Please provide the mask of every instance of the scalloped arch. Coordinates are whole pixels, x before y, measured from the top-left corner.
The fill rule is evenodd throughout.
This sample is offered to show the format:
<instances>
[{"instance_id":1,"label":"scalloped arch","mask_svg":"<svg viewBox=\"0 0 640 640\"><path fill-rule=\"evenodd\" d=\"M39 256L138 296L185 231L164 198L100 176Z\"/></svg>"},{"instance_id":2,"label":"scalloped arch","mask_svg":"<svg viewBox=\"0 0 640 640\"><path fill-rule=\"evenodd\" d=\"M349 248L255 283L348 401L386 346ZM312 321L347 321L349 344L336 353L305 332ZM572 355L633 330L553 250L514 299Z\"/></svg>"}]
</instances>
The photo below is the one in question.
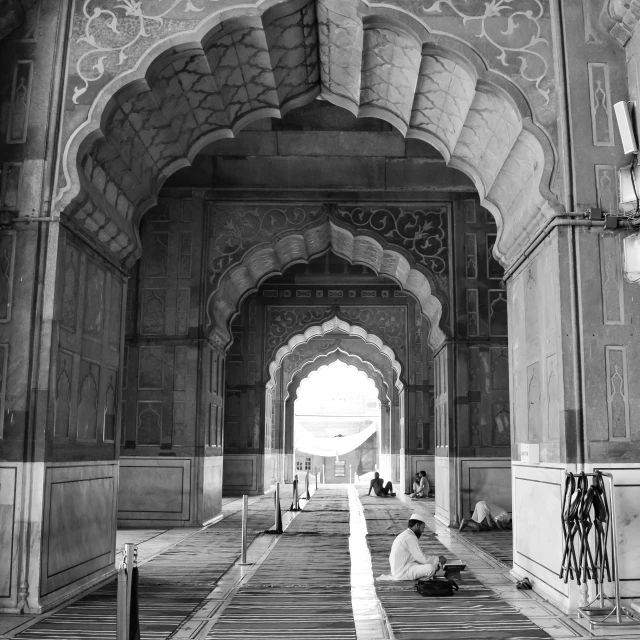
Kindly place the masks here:
<instances>
[{"instance_id":1,"label":"scalloped arch","mask_svg":"<svg viewBox=\"0 0 640 640\"><path fill-rule=\"evenodd\" d=\"M405 388L401 378L402 374L402 365L396 358L394 351L377 336L369 333L359 325L352 324L335 316L322 323L311 326L304 331L291 337L286 344L280 347L276 352L273 359L269 364L269 379L266 386L267 392L272 392L275 386L275 376L285 357L294 351L297 346L307 342L313 338L323 336L333 331L341 331L350 336L357 337L374 346L385 356L390 360L392 368L396 375L395 387L400 393Z\"/></svg>"},{"instance_id":2,"label":"scalloped arch","mask_svg":"<svg viewBox=\"0 0 640 640\"><path fill-rule=\"evenodd\" d=\"M240 263L228 269L207 301L207 319L217 343L225 345L230 342L229 323L245 297L256 290L261 282L270 276L280 274L293 264L305 262L329 249L354 264L365 265L380 275L389 277L414 296L421 306L422 312L430 322L429 342L433 348L438 348L444 341L446 337L439 325L442 314L442 302L432 293L433 288L427 276L417 268L414 261L404 255L402 251L390 248L381 240L362 231L353 231L339 226L328 218L320 223L288 235L275 237L271 244L257 247L245 255Z\"/></svg>"},{"instance_id":3,"label":"scalloped arch","mask_svg":"<svg viewBox=\"0 0 640 640\"><path fill-rule=\"evenodd\" d=\"M285 399L289 398L294 401L297 399L297 394L301 384L310 374L334 363L338 361L342 362L348 366L353 367L364 374L372 380L378 392L378 397L381 402L390 401L389 390L384 378L384 374L380 371L371 363L354 354L350 354L341 348L338 348L326 354L319 354L313 359L302 364L293 374L285 395Z\"/></svg>"}]
</instances>

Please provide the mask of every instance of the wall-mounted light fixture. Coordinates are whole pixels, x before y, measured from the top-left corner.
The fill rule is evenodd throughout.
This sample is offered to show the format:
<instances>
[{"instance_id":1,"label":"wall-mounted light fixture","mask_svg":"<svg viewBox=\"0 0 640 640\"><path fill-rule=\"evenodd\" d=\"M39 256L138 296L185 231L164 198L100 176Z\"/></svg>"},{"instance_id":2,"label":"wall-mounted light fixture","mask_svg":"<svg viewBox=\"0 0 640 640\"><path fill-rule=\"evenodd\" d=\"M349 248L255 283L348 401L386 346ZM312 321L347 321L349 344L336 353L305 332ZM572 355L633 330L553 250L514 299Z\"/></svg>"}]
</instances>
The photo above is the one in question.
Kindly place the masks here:
<instances>
[{"instance_id":1,"label":"wall-mounted light fixture","mask_svg":"<svg viewBox=\"0 0 640 640\"><path fill-rule=\"evenodd\" d=\"M622 101L613 105L624 152L633 155L631 164L620 168L618 174L620 209L625 216L640 223L640 167L638 163L638 145L631 115L634 104ZM623 241L624 261L624 275L627 280L634 283L640 281L640 232L625 237Z\"/></svg>"}]
</instances>

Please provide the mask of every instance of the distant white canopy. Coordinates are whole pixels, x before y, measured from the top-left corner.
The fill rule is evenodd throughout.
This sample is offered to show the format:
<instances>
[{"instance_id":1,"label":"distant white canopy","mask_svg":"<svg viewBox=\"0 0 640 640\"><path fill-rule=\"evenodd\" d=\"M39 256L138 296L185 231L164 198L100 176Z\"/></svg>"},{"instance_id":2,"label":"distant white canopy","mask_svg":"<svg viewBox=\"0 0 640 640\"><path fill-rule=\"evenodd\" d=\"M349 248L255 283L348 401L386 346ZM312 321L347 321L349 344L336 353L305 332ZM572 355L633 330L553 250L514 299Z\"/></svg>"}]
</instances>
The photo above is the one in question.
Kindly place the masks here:
<instances>
[{"instance_id":1,"label":"distant white canopy","mask_svg":"<svg viewBox=\"0 0 640 640\"><path fill-rule=\"evenodd\" d=\"M377 431L377 425L375 423L358 433L342 437L326 437L322 438L314 436L300 426L296 427L295 436L295 448L299 451L309 454L325 457L329 457L343 455L358 448L362 444Z\"/></svg>"}]
</instances>

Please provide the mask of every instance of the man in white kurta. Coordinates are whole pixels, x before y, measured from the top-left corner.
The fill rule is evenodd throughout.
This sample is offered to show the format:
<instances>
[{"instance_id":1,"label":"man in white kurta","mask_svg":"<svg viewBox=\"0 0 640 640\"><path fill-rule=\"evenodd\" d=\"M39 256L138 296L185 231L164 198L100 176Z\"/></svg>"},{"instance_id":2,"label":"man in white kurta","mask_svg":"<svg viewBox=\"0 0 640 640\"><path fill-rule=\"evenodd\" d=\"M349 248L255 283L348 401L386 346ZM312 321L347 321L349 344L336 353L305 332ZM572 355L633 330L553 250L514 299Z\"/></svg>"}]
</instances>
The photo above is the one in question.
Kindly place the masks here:
<instances>
[{"instance_id":1,"label":"man in white kurta","mask_svg":"<svg viewBox=\"0 0 640 640\"><path fill-rule=\"evenodd\" d=\"M425 522L423 516L413 513L409 519L408 528L395 538L391 548L390 557L391 575L379 576L378 580L416 580L422 578L431 578L446 562L445 556L424 556L417 541L425 529Z\"/></svg>"}]
</instances>

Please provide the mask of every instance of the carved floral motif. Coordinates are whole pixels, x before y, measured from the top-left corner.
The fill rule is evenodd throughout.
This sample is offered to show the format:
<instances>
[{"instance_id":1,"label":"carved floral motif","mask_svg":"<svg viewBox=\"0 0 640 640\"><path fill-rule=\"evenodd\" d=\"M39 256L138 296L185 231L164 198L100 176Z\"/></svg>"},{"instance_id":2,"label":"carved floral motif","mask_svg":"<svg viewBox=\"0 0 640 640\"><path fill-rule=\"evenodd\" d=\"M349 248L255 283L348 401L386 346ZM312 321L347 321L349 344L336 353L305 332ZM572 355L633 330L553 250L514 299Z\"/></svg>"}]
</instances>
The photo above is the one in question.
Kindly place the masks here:
<instances>
[{"instance_id":1,"label":"carved floral motif","mask_svg":"<svg viewBox=\"0 0 640 640\"><path fill-rule=\"evenodd\" d=\"M307 210L299 206L287 207L236 205L238 206L217 206L212 209L212 224L210 230L209 261L210 274L209 279L215 289L220 278L231 265L239 263L250 249L260 244L270 242L274 236L281 232L299 228L311 222L319 221L326 213L323 208Z\"/></svg>"},{"instance_id":2,"label":"carved floral motif","mask_svg":"<svg viewBox=\"0 0 640 640\"><path fill-rule=\"evenodd\" d=\"M548 104L550 89L544 89L541 85L547 74L549 67L547 60L541 52L550 49L549 42L541 36L542 29L541 24L544 14L543 0L491 0L471 3L466 0L437 0L422 10L428 14L442 13L445 6L450 8L462 20L464 27L469 23L477 27L476 37L487 41L496 51L496 58L504 67L514 68L525 81L534 83L538 92Z\"/></svg>"},{"instance_id":3,"label":"carved floral motif","mask_svg":"<svg viewBox=\"0 0 640 640\"><path fill-rule=\"evenodd\" d=\"M376 232L390 244L398 246L410 253L418 265L425 267L437 280L439 285L446 288L446 277L448 273L448 240L447 236L448 220L448 209L445 204L425 207L406 207L398 206L385 208L373 207L364 208L358 207L351 208L337 207L335 213L337 220L354 227L361 228Z\"/></svg>"},{"instance_id":4,"label":"carved floral motif","mask_svg":"<svg viewBox=\"0 0 640 640\"><path fill-rule=\"evenodd\" d=\"M76 71L83 84L75 86L72 98L73 103L78 105L78 98L87 91L90 83L101 79L105 73L107 61L117 66L122 66L128 58L129 51L142 39L149 39L149 44L153 43L165 21L165 17L181 5L182 13L199 13L205 8L195 6L192 0L153 0L153 8L139 0L119 0L119 4L112 4L110 9L100 5L106 4L104 0L85 0L82 11L85 19L84 34L76 40L76 44L83 43L89 46L89 50L84 52L76 62Z\"/></svg>"},{"instance_id":5,"label":"carved floral motif","mask_svg":"<svg viewBox=\"0 0 640 640\"><path fill-rule=\"evenodd\" d=\"M265 362L270 363L278 349L288 341L293 335L301 333L307 328L337 315L353 322L361 326L367 331L376 335L388 346L394 349L402 361L406 352L407 331L406 326L406 310L405 306L385 307L342 306L337 309L333 307L305 307L287 308L273 307L267 308L266 317L267 328L265 346L266 352Z\"/></svg>"}]
</instances>

